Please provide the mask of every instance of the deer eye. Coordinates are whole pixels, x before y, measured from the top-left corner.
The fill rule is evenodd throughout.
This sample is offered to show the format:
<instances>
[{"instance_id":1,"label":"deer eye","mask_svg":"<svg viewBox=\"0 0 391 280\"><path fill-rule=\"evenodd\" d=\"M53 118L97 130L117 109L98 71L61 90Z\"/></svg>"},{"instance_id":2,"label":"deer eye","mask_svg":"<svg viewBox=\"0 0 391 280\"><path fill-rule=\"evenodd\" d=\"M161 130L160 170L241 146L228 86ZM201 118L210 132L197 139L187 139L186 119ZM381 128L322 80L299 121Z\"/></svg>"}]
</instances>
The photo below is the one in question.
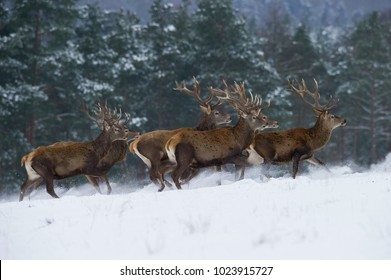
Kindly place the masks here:
<instances>
[{"instance_id":1,"label":"deer eye","mask_svg":"<svg viewBox=\"0 0 391 280\"><path fill-rule=\"evenodd\" d=\"M265 116L263 116L262 119L265 120L268 118Z\"/></svg>"},{"instance_id":2,"label":"deer eye","mask_svg":"<svg viewBox=\"0 0 391 280\"><path fill-rule=\"evenodd\" d=\"M330 119L335 119L335 116L333 115L329 116L332 118Z\"/></svg>"},{"instance_id":3,"label":"deer eye","mask_svg":"<svg viewBox=\"0 0 391 280\"><path fill-rule=\"evenodd\" d=\"M219 112L217 111L213 113L216 115L219 115Z\"/></svg>"}]
</instances>

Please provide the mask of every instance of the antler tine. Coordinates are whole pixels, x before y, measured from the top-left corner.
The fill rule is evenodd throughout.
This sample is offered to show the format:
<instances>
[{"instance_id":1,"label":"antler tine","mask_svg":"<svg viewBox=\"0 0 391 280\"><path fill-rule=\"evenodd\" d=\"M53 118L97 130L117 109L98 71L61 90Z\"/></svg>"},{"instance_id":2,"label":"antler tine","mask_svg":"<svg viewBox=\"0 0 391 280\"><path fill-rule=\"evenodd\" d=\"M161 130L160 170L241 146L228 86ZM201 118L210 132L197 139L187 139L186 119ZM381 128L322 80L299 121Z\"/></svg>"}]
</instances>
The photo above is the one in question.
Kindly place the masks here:
<instances>
[{"instance_id":1,"label":"antler tine","mask_svg":"<svg viewBox=\"0 0 391 280\"><path fill-rule=\"evenodd\" d=\"M208 97L204 100L200 97L200 87L199 83L195 77L193 77L193 90L188 89L185 83L183 83L183 86L181 85L176 81L176 88L173 89L176 90L177 90L185 93L195 98L200 105L203 106L207 107L209 105L213 98L213 95L210 93Z\"/></svg>"},{"instance_id":2,"label":"antler tine","mask_svg":"<svg viewBox=\"0 0 391 280\"><path fill-rule=\"evenodd\" d=\"M296 88L294 85L295 80L289 82L290 87L291 91L295 92L296 93L300 96L302 100L313 108L319 110L324 110L327 108L327 104L326 106L319 103L320 97L317 80L316 82L315 78L314 80L316 88L314 92L312 92L308 90L305 82L303 78L300 85L298 81L299 88ZM305 97L306 95L310 96L313 100L314 102L312 103L308 101Z\"/></svg>"},{"instance_id":3,"label":"antler tine","mask_svg":"<svg viewBox=\"0 0 391 280\"><path fill-rule=\"evenodd\" d=\"M339 100L338 99L334 99L331 95L330 98L330 99L328 103L324 106L325 108L325 110L330 110L336 107Z\"/></svg>"},{"instance_id":4,"label":"antler tine","mask_svg":"<svg viewBox=\"0 0 391 280\"><path fill-rule=\"evenodd\" d=\"M119 124L120 121L122 117L122 110L123 109L119 108L119 113L114 114L117 116L115 117L114 118L116 123ZM115 109L115 113L117 111L116 107Z\"/></svg>"},{"instance_id":5,"label":"antler tine","mask_svg":"<svg viewBox=\"0 0 391 280\"><path fill-rule=\"evenodd\" d=\"M261 109L260 108L261 102L262 104L262 99L250 92L250 99L246 97L244 82L239 84L235 82L233 86L228 86L223 79L223 83L225 86L225 90L217 89L211 89L217 93L219 99L229 100L227 101L231 103L232 107L233 106L237 109L243 112L250 112L255 110L259 113ZM234 95L237 96L238 97L234 97Z\"/></svg>"},{"instance_id":6,"label":"antler tine","mask_svg":"<svg viewBox=\"0 0 391 280\"><path fill-rule=\"evenodd\" d=\"M129 123L129 122L131 119L131 115L128 113L124 113L125 117L125 119L123 123L124 125Z\"/></svg>"},{"instance_id":7,"label":"antler tine","mask_svg":"<svg viewBox=\"0 0 391 280\"><path fill-rule=\"evenodd\" d=\"M317 83L316 79L313 79L316 87L315 92L311 92L307 89L306 88L306 92L314 99L315 103L316 106L320 108L321 107L325 107L321 105L320 106L319 100L320 102L320 96L318 87L318 83ZM303 82L304 84L304 79Z\"/></svg>"},{"instance_id":8,"label":"antler tine","mask_svg":"<svg viewBox=\"0 0 391 280\"><path fill-rule=\"evenodd\" d=\"M97 102L96 107L94 111L95 115L96 115L103 119L105 116L105 112L106 114L107 109L105 106L103 109L100 103L98 103Z\"/></svg>"},{"instance_id":9,"label":"antler tine","mask_svg":"<svg viewBox=\"0 0 391 280\"><path fill-rule=\"evenodd\" d=\"M86 105L87 104L83 104L83 108L81 110L87 117L95 123L98 124L98 120L96 118L92 117Z\"/></svg>"}]
</instances>

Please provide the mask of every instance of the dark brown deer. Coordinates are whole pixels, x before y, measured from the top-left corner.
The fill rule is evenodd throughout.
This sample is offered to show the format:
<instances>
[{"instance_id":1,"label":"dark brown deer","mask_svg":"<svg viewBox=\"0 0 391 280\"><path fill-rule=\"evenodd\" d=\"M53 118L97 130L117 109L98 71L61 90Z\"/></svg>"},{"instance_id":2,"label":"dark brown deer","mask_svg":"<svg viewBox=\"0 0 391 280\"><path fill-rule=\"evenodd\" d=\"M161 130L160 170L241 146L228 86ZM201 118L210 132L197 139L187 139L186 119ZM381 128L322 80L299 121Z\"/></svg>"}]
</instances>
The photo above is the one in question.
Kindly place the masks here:
<instances>
[{"instance_id":1,"label":"dark brown deer","mask_svg":"<svg viewBox=\"0 0 391 280\"><path fill-rule=\"evenodd\" d=\"M112 142L111 146L107 153L99 162L94 171L94 174L99 174L99 176L94 175L85 175L88 180L96 190L97 192L101 193L99 185L99 181L105 181L107 188L107 194L111 193L112 189L108 179L107 174L112 167L116 164L123 161L125 159L128 148L128 142L133 140L139 136L140 132L131 131L129 128L126 139L120 139L116 141ZM112 119L116 119L117 112L113 112L106 106L105 114L107 118ZM91 116L88 112L88 110L84 109L84 113L92 120L95 122L99 122ZM131 118L126 114L126 118L122 125L126 126ZM103 127L103 124L99 123L99 127L102 131Z\"/></svg>"},{"instance_id":2,"label":"dark brown deer","mask_svg":"<svg viewBox=\"0 0 391 280\"><path fill-rule=\"evenodd\" d=\"M225 127L207 131L193 131L189 130L180 132L176 134L167 141L166 148L168 156L171 161L176 163L176 167L172 174L172 178L177 188L181 190L179 179L186 170L191 166L195 166L198 168L210 166L220 166L227 163L236 163L238 159L242 158L242 151L252 143L255 130L263 129L270 125L272 121L262 113L260 106L263 101L258 97L251 94L251 99L247 98L243 82L239 86L236 82L235 85L230 87L226 86L225 90L213 89L212 87L210 91L216 93L220 99L225 99L231 104L238 114L240 118L234 127Z\"/></svg>"},{"instance_id":3,"label":"dark brown deer","mask_svg":"<svg viewBox=\"0 0 391 280\"><path fill-rule=\"evenodd\" d=\"M304 160L315 165L324 165L324 163L315 157L315 152L324 147L329 141L333 130L338 127L346 125L346 120L329 112L336 106L336 102L330 102L324 106L319 103L320 96L316 79L315 82L316 89L313 93L308 90L303 79L299 87L295 87L294 82L290 83L290 87L293 92L299 95L306 104L310 105L317 117L317 120L314 126L310 128L296 128L288 130L273 132L262 132L255 136L254 141L249 150L251 158L251 153L256 152L256 157L259 163L283 164L293 162L292 175L295 179L299 166L299 162ZM313 104L307 100L306 95L313 99Z\"/></svg>"},{"instance_id":4,"label":"dark brown deer","mask_svg":"<svg viewBox=\"0 0 391 280\"><path fill-rule=\"evenodd\" d=\"M53 181L62 179L82 174L97 176L101 174L96 174L96 167L101 159L106 155L111 146L113 141L126 139L129 131L120 123L121 115L115 119L107 118L103 107L98 106L96 113L102 118L96 124L103 123L103 130L95 140L87 142L58 142L48 146L41 146L24 156L21 160L21 164L25 166L27 174L27 179L21 186L19 201L23 200L25 192L31 187L39 186L45 180L47 192L54 198L59 198L54 190L54 185Z\"/></svg>"},{"instance_id":5,"label":"dark brown deer","mask_svg":"<svg viewBox=\"0 0 391 280\"><path fill-rule=\"evenodd\" d=\"M185 93L195 98L201 108L202 114L201 122L194 128L181 128L173 130L158 130L143 134L137 139L131 143L129 149L131 153L135 153L148 167L151 181L160 186L159 191L162 191L165 187L165 183L169 183L164 180L164 173L165 173L173 169L173 164L167 161L167 156L165 148L166 142L175 134L185 130L198 130L200 131L213 129L222 124L226 124L231 122L231 118L229 115L222 113L219 109L220 101L213 104L214 95L211 91L207 98L203 99L200 96L200 86L198 81L194 78L193 90L188 89L185 84L183 86L176 83L176 87L175 90Z\"/></svg>"}]
</instances>

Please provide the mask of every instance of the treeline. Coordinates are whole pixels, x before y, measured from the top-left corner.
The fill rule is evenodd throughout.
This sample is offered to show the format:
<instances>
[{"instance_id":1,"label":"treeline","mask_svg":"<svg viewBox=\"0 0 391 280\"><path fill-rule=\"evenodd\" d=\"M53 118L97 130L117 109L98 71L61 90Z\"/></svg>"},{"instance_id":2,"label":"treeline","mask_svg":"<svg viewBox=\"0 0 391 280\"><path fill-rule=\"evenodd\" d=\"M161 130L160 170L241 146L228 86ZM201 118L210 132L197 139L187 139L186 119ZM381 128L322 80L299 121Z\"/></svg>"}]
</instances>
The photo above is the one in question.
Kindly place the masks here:
<instances>
[{"instance_id":1,"label":"treeline","mask_svg":"<svg viewBox=\"0 0 391 280\"><path fill-rule=\"evenodd\" d=\"M336 132L328 146L320 156L327 162L343 162L349 160L365 165L382 160L390 150L391 120L391 13L372 12L348 31L328 25L316 31L306 24L294 25L286 12L277 4L268 7L269 11L261 26L254 27L232 5L232 0L199 0L196 12L189 12L190 1L185 0L178 7L155 0L150 9L150 21L142 25L138 16L126 11L105 11L96 6L79 6L76 0L13 0L0 3L0 148L0 192L16 191L24 179L24 171L20 166L20 158L35 147L65 140L80 141L93 139L99 132L80 110L84 104L91 107L98 101L105 101L131 114L140 131L144 132L162 128L167 129L196 125L199 108L192 99L173 90L176 81L186 81L190 86L193 75L197 78L205 91L208 85L219 87L223 78L228 82L245 81L246 87L272 103L267 115L280 122L282 128L311 125L316 120L310 109L287 90L287 79L305 79L310 88L314 77L318 82L322 99L326 101L332 95L340 100L335 113L347 119L349 124ZM112 172L120 174L118 180L129 181L135 176L137 160L128 157L128 161Z\"/></svg>"}]
</instances>

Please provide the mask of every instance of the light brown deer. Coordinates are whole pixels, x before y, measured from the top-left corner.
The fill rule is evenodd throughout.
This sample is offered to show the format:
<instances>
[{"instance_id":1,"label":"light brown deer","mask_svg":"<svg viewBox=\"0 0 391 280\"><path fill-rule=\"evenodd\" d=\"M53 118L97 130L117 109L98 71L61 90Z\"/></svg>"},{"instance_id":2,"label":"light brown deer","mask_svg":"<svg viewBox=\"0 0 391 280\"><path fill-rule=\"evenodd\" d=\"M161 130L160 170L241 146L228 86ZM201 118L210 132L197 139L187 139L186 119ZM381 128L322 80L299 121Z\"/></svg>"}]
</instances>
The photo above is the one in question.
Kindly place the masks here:
<instances>
[{"instance_id":1,"label":"light brown deer","mask_svg":"<svg viewBox=\"0 0 391 280\"><path fill-rule=\"evenodd\" d=\"M169 159L177 164L175 169L172 173L172 178L177 188L181 190L179 179L186 170L191 166L195 166L198 168L210 166L220 166L227 163L236 163L239 159L243 157L242 152L245 149L253 142L254 130L263 129L277 122L269 120L262 112L260 107L262 100L258 97L251 94L251 99L246 97L244 83L239 84L235 83L234 86L227 87L223 90L211 88L211 91L218 95L219 98L227 100L233 107L240 117L237 123L234 127L225 127L207 131L183 131L174 135L166 144L166 148Z\"/></svg>"},{"instance_id":2,"label":"light brown deer","mask_svg":"<svg viewBox=\"0 0 391 280\"><path fill-rule=\"evenodd\" d=\"M169 183L164 180L164 173L165 173L173 169L173 164L167 161L167 156L165 148L166 142L175 134L185 130L196 130L200 131L213 129L222 124L226 124L231 122L231 117L227 114L225 114L219 110L220 101L213 104L214 95L211 91L207 98L203 99L200 96L200 86L198 81L194 78L193 90L188 89L185 84L181 85L176 82L176 86L175 90L185 93L195 98L199 105L202 112L202 117L198 125L194 128L181 128L173 130L158 130L143 134L137 139L131 143L129 149L131 153L135 153L148 167L151 181L160 186L159 191L162 191L165 187L165 183Z\"/></svg>"},{"instance_id":3,"label":"light brown deer","mask_svg":"<svg viewBox=\"0 0 391 280\"><path fill-rule=\"evenodd\" d=\"M99 106L95 113L102 118L96 124L103 123L103 130L95 140L87 142L58 142L48 146L42 146L37 148L23 157L21 160L22 167L24 164L27 174L27 179L21 186L19 201L23 200L25 192L31 187L39 186L45 180L47 192L54 198L59 198L54 190L54 185L53 181L62 179L82 174L97 176L101 174L96 174L96 167L101 159L106 155L114 141L127 139L128 131L120 122L121 114L116 119L108 118L105 113L105 109Z\"/></svg>"},{"instance_id":4,"label":"light brown deer","mask_svg":"<svg viewBox=\"0 0 391 280\"><path fill-rule=\"evenodd\" d=\"M256 135L252 144L249 150L251 159L252 153L256 153L253 158L257 158L258 163L283 164L293 162L292 173L293 178L295 178L299 167L299 162L304 160L315 165L324 165L324 163L315 157L315 152L324 147L329 141L333 130L338 127L346 125L346 120L329 112L336 106L336 102L330 102L324 106L319 103L320 96L316 80L315 80L316 91L310 92L307 88L304 79L299 87L295 87L294 82L290 83L290 87L293 92L299 95L306 104L310 105L317 117L317 120L314 126L310 128L296 128L288 130L273 132L263 132ZM313 104L307 100L306 95L313 99Z\"/></svg>"}]
</instances>

